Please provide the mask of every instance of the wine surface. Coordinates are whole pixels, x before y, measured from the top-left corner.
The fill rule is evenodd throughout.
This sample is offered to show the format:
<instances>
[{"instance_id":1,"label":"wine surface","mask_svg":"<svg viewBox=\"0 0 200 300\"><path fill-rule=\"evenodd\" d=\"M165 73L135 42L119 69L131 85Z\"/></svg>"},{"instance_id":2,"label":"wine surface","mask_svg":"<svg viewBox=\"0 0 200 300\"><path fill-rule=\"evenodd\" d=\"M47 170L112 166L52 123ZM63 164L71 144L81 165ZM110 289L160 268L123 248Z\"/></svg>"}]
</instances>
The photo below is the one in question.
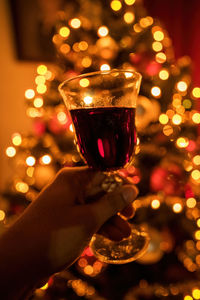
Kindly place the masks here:
<instances>
[{"instance_id":1,"label":"wine surface","mask_svg":"<svg viewBox=\"0 0 200 300\"><path fill-rule=\"evenodd\" d=\"M135 108L123 107L100 107L96 108L88 108L74 109L70 111L76 134L76 139L80 152L88 165L94 169L103 171L107 171L119 169L126 165L131 160L136 142L135 117Z\"/></svg>"}]
</instances>

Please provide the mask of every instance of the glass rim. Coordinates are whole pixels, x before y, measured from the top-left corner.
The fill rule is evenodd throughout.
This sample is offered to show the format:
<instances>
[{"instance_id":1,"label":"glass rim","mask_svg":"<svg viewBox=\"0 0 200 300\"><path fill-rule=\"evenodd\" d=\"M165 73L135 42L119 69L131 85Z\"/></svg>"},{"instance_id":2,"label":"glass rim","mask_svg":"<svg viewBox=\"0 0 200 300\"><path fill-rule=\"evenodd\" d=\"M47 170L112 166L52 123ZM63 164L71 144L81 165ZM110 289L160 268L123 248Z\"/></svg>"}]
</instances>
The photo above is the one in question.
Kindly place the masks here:
<instances>
[{"instance_id":1,"label":"glass rim","mask_svg":"<svg viewBox=\"0 0 200 300\"><path fill-rule=\"evenodd\" d=\"M136 79L139 80L143 79L142 78L142 76L139 72L130 70L118 69L114 68L116 69L106 70L102 70L91 72L81 74L70 78L65 80L61 83L59 84L58 88L59 92L62 92L63 86L64 86L70 82L77 79L85 77L85 78L94 76L104 74L110 74L115 72L124 73L130 73L134 74Z\"/></svg>"}]
</instances>

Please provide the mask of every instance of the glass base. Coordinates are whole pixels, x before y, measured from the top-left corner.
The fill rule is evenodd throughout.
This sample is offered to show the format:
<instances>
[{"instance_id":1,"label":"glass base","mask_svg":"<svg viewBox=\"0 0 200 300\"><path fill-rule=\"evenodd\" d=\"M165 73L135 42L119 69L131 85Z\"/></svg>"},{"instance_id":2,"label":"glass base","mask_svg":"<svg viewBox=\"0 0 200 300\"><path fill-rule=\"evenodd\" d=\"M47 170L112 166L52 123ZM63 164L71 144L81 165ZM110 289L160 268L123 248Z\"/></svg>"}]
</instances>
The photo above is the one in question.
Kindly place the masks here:
<instances>
[{"instance_id":1,"label":"glass base","mask_svg":"<svg viewBox=\"0 0 200 300\"><path fill-rule=\"evenodd\" d=\"M115 242L101 235L96 234L92 238L90 245L91 249L93 253L100 261L111 264L123 264L131 262L139 258L144 255L148 247L150 239L148 233L144 229L134 225L130 225L131 227L131 235L127 238L126 238L119 242Z\"/></svg>"}]
</instances>

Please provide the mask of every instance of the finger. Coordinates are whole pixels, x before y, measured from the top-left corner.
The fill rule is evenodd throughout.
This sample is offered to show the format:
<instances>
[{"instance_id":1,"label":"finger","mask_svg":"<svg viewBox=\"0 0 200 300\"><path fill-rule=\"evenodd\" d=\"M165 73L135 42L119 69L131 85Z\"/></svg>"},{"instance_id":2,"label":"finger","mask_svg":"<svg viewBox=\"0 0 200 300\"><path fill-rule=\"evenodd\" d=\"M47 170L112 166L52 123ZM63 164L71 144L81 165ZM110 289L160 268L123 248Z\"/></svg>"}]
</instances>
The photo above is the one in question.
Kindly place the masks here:
<instances>
[{"instance_id":1,"label":"finger","mask_svg":"<svg viewBox=\"0 0 200 300\"><path fill-rule=\"evenodd\" d=\"M121 232L120 233L118 238L119 240L123 238L125 238L129 236L131 232L131 229L128 223L119 216L117 215L116 215L111 218L103 225L99 231L99 233L103 235L108 237L108 233L111 240L116 240L116 231L115 229L113 234L113 228L114 228Z\"/></svg>"},{"instance_id":2,"label":"finger","mask_svg":"<svg viewBox=\"0 0 200 300\"><path fill-rule=\"evenodd\" d=\"M138 192L137 188L133 185L125 185L117 188L112 192L108 193L105 194L102 198L95 202L90 204L91 208L92 209L93 209L94 214L96 217L97 223L101 226L111 217L115 215L117 212L121 211L135 199L138 193Z\"/></svg>"},{"instance_id":3,"label":"finger","mask_svg":"<svg viewBox=\"0 0 200 300\"><path fill-rule=\"evenodd\" d=\"M120 215L121 215L127 219L129 219L133 217L135 213L135 211L132 205L133 204L129 204L128 206L123 209L120 213Z\"/></svg>"}]
</instances>

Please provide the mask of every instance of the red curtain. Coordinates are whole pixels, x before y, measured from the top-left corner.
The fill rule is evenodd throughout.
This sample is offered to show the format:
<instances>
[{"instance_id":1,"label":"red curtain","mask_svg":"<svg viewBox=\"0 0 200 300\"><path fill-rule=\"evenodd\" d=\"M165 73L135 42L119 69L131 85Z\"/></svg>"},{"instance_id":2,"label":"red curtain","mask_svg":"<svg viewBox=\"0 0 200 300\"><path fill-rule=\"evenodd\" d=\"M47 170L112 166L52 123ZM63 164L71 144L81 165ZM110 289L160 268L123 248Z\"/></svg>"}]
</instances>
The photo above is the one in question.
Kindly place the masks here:
<instances>
[{"instance_id":1,"label":"red curtain","mask_svg":"<svg viewBox=\"0 0 200 300\"><path fill-rule=\"evenodd\" d=\"M194 85L200 86L200 0L144 0L144 4L147 9L149 15L153 17L158 18L163 24L167 30L173 42L175 54L176 58L186 55L190 56L193 62L193 67L192 72Z\"/></svg>"}]
</instances>

